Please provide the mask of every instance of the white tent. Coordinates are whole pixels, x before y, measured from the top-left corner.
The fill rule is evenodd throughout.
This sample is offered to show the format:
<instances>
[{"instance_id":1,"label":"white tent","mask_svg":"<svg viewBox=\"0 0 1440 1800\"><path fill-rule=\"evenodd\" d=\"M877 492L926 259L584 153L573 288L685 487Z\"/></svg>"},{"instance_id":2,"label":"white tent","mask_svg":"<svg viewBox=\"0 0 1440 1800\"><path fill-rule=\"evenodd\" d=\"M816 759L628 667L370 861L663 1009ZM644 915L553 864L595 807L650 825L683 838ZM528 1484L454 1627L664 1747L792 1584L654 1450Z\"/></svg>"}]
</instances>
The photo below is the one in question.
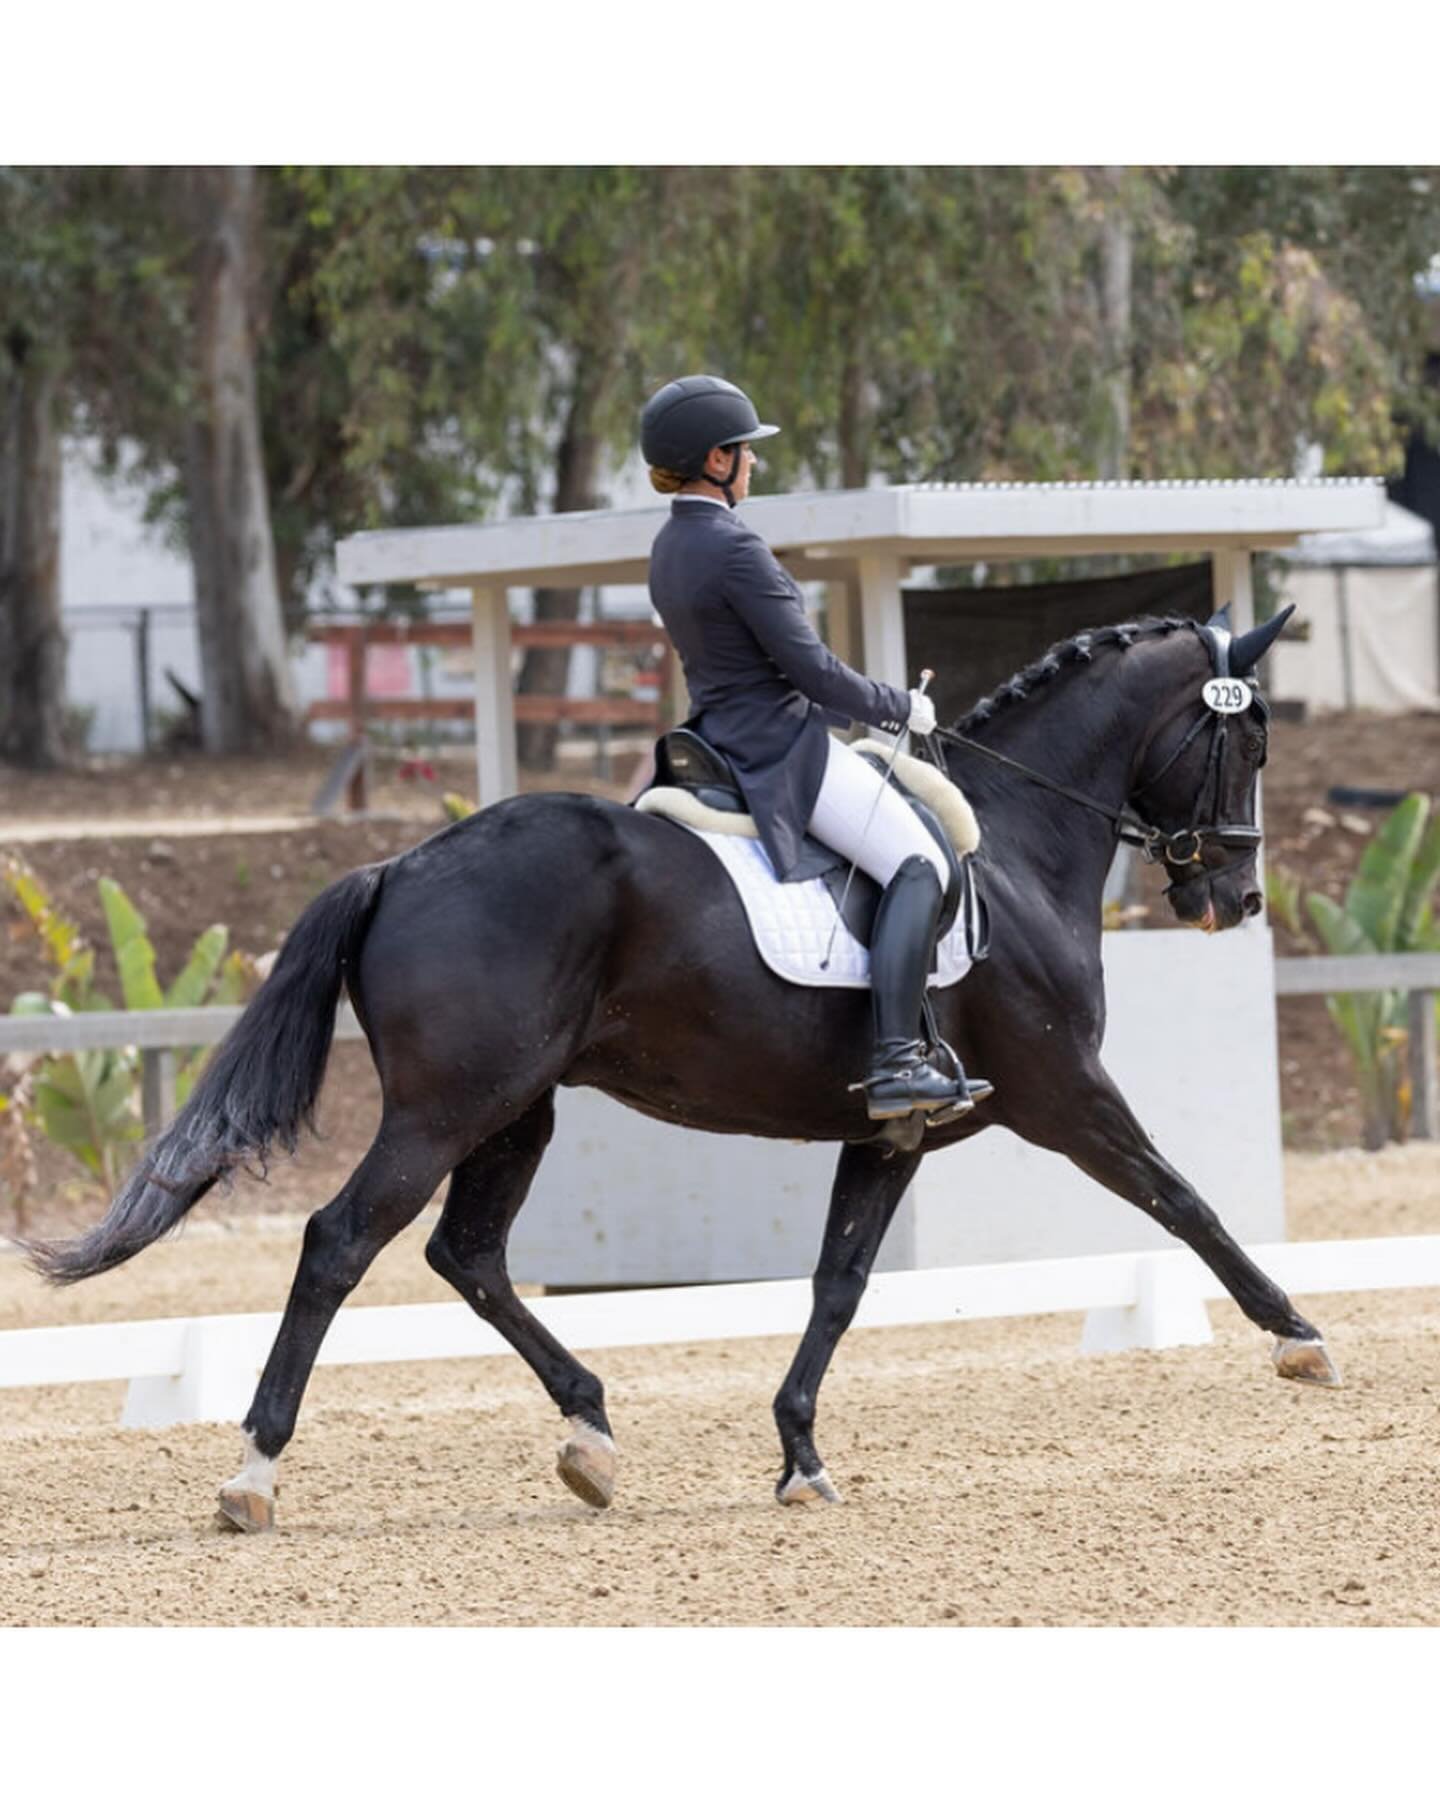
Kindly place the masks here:
<instances>
[{"instance_id":1,"label":"white tent","mask_svg":"<svg viewBox=\"0 0 1440 1800\"><path fill-rule=\"evenodd\" d=\"M1281 640L1270 661L1272 691L1278 699L1299 700L1316 709L1360 708L1391 713L1440 710L1440 570L1434 533L1428 521L1387 500L1382 523L1373 529L1302 536L1294 547L1281 553L1283 599L1294 602L1307 636Z\"/></svg>"},{"instance_id":2,"label":"white tent","mask_svg":"<svg viewBox=\"0 0 1440 1800\"><path fill-rule=\"evenodd\" d=\"M1344 532L1326 532L1302 535L1294 548L1281 553L1288 564L1307 566L1418 566L1435 564L1437 555L1434 531L1427 520L1388 499L1384 502L1384 523L1372 529Z\"/></svg>"}]
</instances>

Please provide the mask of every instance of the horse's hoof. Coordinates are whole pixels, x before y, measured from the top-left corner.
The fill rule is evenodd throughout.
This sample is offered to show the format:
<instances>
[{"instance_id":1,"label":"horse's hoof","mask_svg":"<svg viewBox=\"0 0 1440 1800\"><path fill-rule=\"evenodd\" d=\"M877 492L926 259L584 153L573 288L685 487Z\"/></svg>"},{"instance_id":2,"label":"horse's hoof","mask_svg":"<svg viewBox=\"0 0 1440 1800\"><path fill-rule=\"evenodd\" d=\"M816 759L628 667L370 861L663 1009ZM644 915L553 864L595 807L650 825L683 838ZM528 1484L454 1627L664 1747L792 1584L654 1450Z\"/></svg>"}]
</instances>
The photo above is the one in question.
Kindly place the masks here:
<instances>
[{"instance_id":1,"label":"horse's hoof","mask_svg":"<svg viewBox=\"0 0 1440 1800\"><path fill-rule=\"evenodd\" d=\"M579 1419L571 1419L572 1435L560 1448L557 1457L557 1472L566 1485L586 1504L599 1509L608 1508L613 1497L617 1462L616 1446L607 1434Z\"/></svg>"},{"instance_id":2,"label":"horse's hoof","mask_svg":"<svg viewBox=\"0 0 1440 1800\"><path fill-rule=\"evenodd\" d=\"M227 1526L241 1532L251 1534L267 1532L274 1529L275 1509L273 1497L251 1490L227 1484L218 1491L219 1520Z\"/></svg>"},{"instance_id":3,"label":"horse's hoof","mask_svg":"<svg viewBox=\"0 0 1440 1800\"><path fill-rule=\"evenodd\" d=\"M799 1469L777 1486L777 1501L783 1505L793 1505L819 1500L834 1504L840 1503L841 1497L822 1465L815 1474L807 1476Z\"/></svg>"},{"instance_id":4,"label":"horse's hoof","mask_svg":"<svg viewBox=\"0 0 1440 1800\"><path fill-rule=\"evenodd\" d=\"M1335 1388L1344 1386L1339 1371L1320 1339L1297 1339L1277 1338L1272 1351L1272 1359L1278 1376L1309 1384Z\"/></svg>"}]
</instances>

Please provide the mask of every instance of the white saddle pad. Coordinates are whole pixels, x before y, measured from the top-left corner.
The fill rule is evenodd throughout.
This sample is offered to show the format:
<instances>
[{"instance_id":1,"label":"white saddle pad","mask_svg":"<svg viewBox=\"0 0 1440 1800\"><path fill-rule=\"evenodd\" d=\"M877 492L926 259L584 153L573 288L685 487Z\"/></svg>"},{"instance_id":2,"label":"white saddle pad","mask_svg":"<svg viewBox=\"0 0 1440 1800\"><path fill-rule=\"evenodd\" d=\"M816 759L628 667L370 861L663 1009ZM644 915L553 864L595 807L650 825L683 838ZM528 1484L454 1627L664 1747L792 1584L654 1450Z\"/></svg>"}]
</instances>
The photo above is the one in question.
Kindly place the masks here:
<instances>
[{"instance_id":1,"label":"white saddle pad","mask_svg":"<svg viewBox=\"0 0 1440 1800\"><path fill-rule=\"evenodd\" d=\"M869 952L838 919L835 905L822 879L779 883L759 839L698 830L686 825L714 854L726 870L744 906L758 952L771 971L789 982L818 987L869 988ZM957 984L970 969L979 925L973 884L967 878L955 924L938 946L936 971L928 978L931 989ZM829 944L828 966L823 966Z\"/></svg>"}]
</instances>

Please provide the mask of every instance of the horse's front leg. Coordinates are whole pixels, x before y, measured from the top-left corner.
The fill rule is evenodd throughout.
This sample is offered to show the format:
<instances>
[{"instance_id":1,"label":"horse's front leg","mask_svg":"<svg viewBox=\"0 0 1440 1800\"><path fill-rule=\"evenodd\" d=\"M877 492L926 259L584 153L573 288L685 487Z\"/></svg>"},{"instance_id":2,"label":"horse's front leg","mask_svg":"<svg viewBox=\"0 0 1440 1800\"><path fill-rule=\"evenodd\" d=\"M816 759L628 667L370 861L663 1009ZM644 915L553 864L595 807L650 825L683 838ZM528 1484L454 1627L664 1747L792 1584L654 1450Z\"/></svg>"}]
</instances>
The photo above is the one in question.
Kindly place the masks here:
<instances>
[{"instance_id":1,"label":"horse's front leg","mask_svg":"<svg viewBox=\"0 0 1440 1800\"><path fill-rule=\"evenodd\" d=\"M1011 1095L1004 1122L1033 1143L1065 1154L1082 1171L1140 1209L1198 1254L1253 1323L1276 1336L1273 1361L1279 1375L1324 1386L1340 1386L1340 1378L1317 1329L1297 1312L1286 1294L1257 1267L1227 1232L1214 1211L1158 1152L1099 1061L1089 1056L1061 1090L1049 1084L1028 1103L1025 1095Z\"/></svg>"},{"instance_id":2,"label":"horse's front leg","mask_svg":"<svg viewBox=\"0 0 1440 1800\"><path fill-rule=\"evenodd\" d=\"M837 1168L819 1261L813 1278L813 1306L807 1329L773 1406L784 1453L784 1469L777 1486L777 1499L786 1504L818 1498L833 1501L840 1499L813 1444L813 1430L818 1390L840 1339L854 1317L884 1235L919 1162L921 1152L883 1154L868 1145L845 1145Z\"/></svg>"}]
</instances>

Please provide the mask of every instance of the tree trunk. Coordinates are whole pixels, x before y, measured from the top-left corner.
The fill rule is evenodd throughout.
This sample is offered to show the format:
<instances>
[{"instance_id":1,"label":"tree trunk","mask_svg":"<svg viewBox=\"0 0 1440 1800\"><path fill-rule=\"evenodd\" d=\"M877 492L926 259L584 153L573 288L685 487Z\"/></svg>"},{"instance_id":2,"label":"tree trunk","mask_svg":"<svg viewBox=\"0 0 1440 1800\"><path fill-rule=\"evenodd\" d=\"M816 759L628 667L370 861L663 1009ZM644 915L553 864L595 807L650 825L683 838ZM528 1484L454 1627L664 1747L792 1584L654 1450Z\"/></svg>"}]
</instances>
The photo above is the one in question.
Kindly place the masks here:
<instances>
[{"instance_id":1,"label":"tree trunk","mask_svg":"<svg viewBox=\"0 0 1440 1800\"><path fill-rule=\"evenodd\" d=\"M0 350L0 758L30 768L55 768L64 761L65 639L61 617L59 574L61 467L57 377L17 331Z\"/></svg>"},{"instance_id":2,"label":"tree trunk","mask_svg":"<svg viewBox=\"0 0 1440 1800\"><path fill-rule=\"evenodd\" d=\"M1108 195L1101 231L1101 318L1107 404L1106 432L1099 461L1101 480L1125 480L1129 472L1130 384L1133 240L1132 224L1124 203L1122 167L1106 169Z\"/></svg>"},{"instance_id":3,"label":"tree trunk","mask_svg":"<svg viewBox=\"0 0 1440 1800\"><path fill-rule=\"evenodd\" d=\"M557 484L553 512L560 513L595 509L600 503L595 490L602 446L594 425L605 377L590 381L583 367L579 372L557 458ZM566 691L571 655L569 648L533 649L526 651L516 689L523 694L561 695ZM554 724L524 723L517 726L517 761L528 770L546 771L554 765L559 730ZM580 588L536 588L535 617L537 621L573 621L579 616Z\"/></svg>"},{"instance_id":4,"label":"tree trunk","mask_svg":"<svg viewBox=\"0 0 1440 1800\"><path fill-rule=\"evenodd\" d=\"M859 352L853 348L847 356L842 373L838 433L841 467L841 486L845 489L862 489L868 485L875 411L875 395Z\"/></svg>"},{"instance_id":5,"label":"tree trunk","mask_svg":"<svg viewBox=\"0 0 1440 1800\"><path fill-rule=\"evenodd\" d=\"M244 752L284 745L297 735L296 703L287 658L262 457L250 301L256 274L254 169L225 167L196 172L200 238L195 257L194 335L199 407L188 434L185 475L203 679L204 746L213 752Z\"/></svg>"}]
</instances>

